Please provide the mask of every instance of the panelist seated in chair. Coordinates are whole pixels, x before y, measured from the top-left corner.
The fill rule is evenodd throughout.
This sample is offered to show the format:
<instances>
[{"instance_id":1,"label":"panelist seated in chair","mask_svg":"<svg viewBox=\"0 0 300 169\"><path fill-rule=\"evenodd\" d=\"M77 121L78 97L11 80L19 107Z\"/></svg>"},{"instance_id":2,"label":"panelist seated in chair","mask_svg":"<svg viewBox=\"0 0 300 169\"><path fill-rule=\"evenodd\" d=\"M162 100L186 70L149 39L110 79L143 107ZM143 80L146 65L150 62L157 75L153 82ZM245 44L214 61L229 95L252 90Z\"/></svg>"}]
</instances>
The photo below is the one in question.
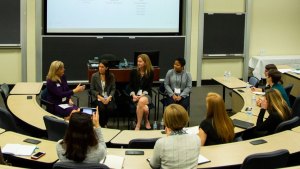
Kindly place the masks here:
<instances>
[{"instance_id":1,"label":"panelist seated in chair","mask_svg":"<svg viewBox=\"0 0 300 169\"><path fill-rule=\"evenodd\" d=\"M144 116L145 123L145 127L148 129L152 129L148 118L149 114L149 109L148 105L151 103L152 91L152 86L154 75L152 64L147 54L140 54L137 58L137 69L133 69L131 72L130 77L129 88L131 98L132 96L132 101L137 104L136 105L137 122L135 130L139 130L141 126L141 122Z\"/></svg>"},{"instance_id":2,"label":"panelist seated in chair","mask_svg":"<svg viewBox=\"0 0 300 169\"><path fill-rule=\"evenodd\" d=\"M173 66L174 68L169 70L166 75L164 83L164 85L167 95L168 95L166 103L168 105L174 103L182 105L186 110L189 106L189 96L192 86L192 81L191 74L188 72L184 70L185 63L186 63L184 58L176 58Z\"/></svg>"},{"instance_id":3,"label":"panelist seated in chair","mask_svg":"<svg viewBox=\"0 0 300 169\"><path fill-rule=\"evenodd\" d=\"M88 114L82 113L74 113L71 115L68 128L63 139L58 141L56 148L59 160L62 162L71 162L94 163L99 163L106 155L106 146L101 129L99 122L99 115L97 109L92 116Z\"/></svg>"},{"instance_id":4,"label":"panelist seated in chair","mask_svg":"<svg viewBox=\"0 0 300 169\"><path fill-rule=\"evenodd\" d=\"M200 152L200 140L198 136L193 134L187 134L183 128L185 127L189 120L188 114L186 110L180 105L176 104L171 104L165 108L163 117L165 126L165 130L168 137L163 137L156 141L154 148L152 157L150 161L150 166L153 168L197 168L198 161L198 157Z\"/></svg>"},{"instance_id":5,"label":"panelist seated in chair","mask_svg":"<svg viewBox=\"0 0 300 169\"><path fill-rule=\"evenodd\" d=\"M199 135L201 141L201 145L212 145L226 143L231 142L233 141L235 136L234 131L234 127L232 122L226 111L225 106L225 104L222 98L219 94L215 93L208 93L207 97L206 98L206 102L207 110L206 119L202 121L199 127L199 131L198 135Z\"/></svg>"},{"instance_id":6,"label":"panelist seated in chair","mask_svg":"<svg viewBox=\"0 0 300 169\"><path fill-rule=\"evenodd\" d=\"M70 89L67 82L66 77L64 74L65 70L64 65L64 63L60 61L53 61L50 66L49 71L47 77L47 81L46 86L48 91L47 100L48 101L54 104L54 111L56 115L63 117L66 119L69 119L70 115L75 112L79 112L80 110L73 102L71 98L71 96L75 93L81 92L85 90L85 85L83 85L79 84L75 89Z\"/></svg>"},{"instance_id":7,"label":"panelist seated in chair","mask_svg":"<svg viewBox=\"0 0 300 169\"><path fill-rule=\"evenodd\" d=\"M101 127L107 127L108 120L110 115L113 111L115 106L115 103L113 97L115 93L116 89L115 78L113 74L109 72L109 65L108 61L104 60L101 60L99 64L99 71L95 73L92 75L90 87L91 91L92 99L92 103L93 105L97 105L99 110L100 116L101 117L100 122Z\"/></svg>"}]
</instances>

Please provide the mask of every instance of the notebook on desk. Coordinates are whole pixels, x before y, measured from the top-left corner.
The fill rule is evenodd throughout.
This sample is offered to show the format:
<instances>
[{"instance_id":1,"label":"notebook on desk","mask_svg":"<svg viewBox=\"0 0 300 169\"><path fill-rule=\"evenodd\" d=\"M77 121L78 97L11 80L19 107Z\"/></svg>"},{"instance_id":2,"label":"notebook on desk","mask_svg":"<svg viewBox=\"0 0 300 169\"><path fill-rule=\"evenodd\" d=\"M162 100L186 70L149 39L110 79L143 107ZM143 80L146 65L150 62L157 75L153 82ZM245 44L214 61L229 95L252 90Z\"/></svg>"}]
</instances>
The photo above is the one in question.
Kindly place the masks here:
<instances>
[{"instance_id":1,"label":"notebook on desk","mask_svg":"<svg viewBox=\"0 0 300 169\"><path fill-rule=\"evenodd\" d=\"M233 121L234 126L241 128L246 129L253 127L255 125L252 123L248 122L236 119L231 120Z\"/></svg>"}]
</instances>

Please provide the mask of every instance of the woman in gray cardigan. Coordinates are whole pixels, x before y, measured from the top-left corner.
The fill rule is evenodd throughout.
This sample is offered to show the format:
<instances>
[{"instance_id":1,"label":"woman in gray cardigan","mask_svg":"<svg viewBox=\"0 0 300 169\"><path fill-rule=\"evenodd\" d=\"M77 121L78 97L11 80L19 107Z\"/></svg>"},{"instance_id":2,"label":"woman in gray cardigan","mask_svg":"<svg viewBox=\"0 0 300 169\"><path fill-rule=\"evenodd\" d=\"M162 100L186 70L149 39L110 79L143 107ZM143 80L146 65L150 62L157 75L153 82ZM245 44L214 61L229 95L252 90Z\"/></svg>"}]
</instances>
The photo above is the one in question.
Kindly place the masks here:
<instances>
[{"instance_id":1,"label":"woman in gray cardigan","mask_svg":"<svg viewBox=\"0 0 300 169\"><path fill-rule=\"evenodd\" d=\"M90 88L91 90L92 100L92 104L98 106L98 111L99 109L101 120L100 118L100 123L101 127L107 127L107 123L110 115L113 111L115 107L116 106L113 98L116 88L115 82L115 78L113 74L109 72L108 61L104 60L101 60L99 64L99 71L93 74L91 80Z\"/></svg>"},{"instance_id":2,"label":"woman in gray cardigan","mask_svg":"<svg viewBox=\"0 0 300 169\"><path fill-rule=\"evenodd\" d=\"M197 167L198 162L198 158L200 151L200 141L199 137L195 134L187 134L183 129L186 125L189 119L187 111L180 105L176 104L172 104L167 106L164 112L164 118L163 116L167 137L160 138L156 143L154 148L153 155L150 161L150 166L153 168L161 168L165 169L169 168L171 169L175 168L186 169L193 169Z\"/></svg>"}]
</instances>

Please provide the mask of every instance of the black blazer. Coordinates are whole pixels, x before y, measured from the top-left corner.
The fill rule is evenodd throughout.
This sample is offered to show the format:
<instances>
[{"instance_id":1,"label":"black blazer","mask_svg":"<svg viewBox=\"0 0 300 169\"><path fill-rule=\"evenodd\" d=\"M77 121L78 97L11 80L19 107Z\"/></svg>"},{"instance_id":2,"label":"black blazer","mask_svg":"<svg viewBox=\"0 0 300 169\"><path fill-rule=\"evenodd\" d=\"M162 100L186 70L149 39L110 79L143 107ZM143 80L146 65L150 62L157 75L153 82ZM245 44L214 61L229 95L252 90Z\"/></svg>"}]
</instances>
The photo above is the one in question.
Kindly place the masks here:
<instances>
[{"instance_id":1,"label":"black blazer","mask_svg":"<svg viewBox=\"0 0 300 169\"><path fill-rule=\"evenodd\" d=\"M134 92L135 92L136 95L137 93L140 89L144 91L147 91L149 96L152 96L152 85L154 77L154 73L152 70L146 77L145 75L142 77L139 75L137 69L133 69L131 72L130 76L129 89L129 93Z\"/></svg>"},{"instance_id":2,"label":"black blazer","mask_svg":"<svg viewBox=\"0 0 300 169\"><path fill-rule=\"evenodd\" d=\"M97 95L101 95L103 97L101 94L102 94L102 89L100 77L100 73L98 72L97 72L92 75L90 87L92 96L92 100L95 101L97 99ZM116 91L115 78L113 74L111 73L110 72L111 79L111 83L109 85L105 84L105 88L104 89L107 93L108 96L110 96L114 97L115 91Z\"/></svg>"}]
</instances>

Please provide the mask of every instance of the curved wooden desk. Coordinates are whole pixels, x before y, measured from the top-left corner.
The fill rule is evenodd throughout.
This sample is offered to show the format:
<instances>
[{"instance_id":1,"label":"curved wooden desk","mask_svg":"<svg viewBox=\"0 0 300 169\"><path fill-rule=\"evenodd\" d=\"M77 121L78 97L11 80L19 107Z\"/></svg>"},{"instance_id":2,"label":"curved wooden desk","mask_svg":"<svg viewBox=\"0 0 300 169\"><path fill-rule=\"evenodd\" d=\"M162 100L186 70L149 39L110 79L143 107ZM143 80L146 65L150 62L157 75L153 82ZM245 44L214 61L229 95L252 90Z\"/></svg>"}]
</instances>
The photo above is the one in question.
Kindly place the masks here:
<instances>
[{"instance_id":1,"label":"curved wooden desk","mask_svg":"<svg viewBox=\"0 0 300 169\"><path fill-rule=\"evenodd\" d=\"M23 94L27 95L28 94L33 94L31 95L35 94L35 95L40 93L41 89L43 85L43 83L41 82L18 82L20 83L16 83L12 90L11 89L10 94Z\"/></svg>"},{"instance_id":2,"label":"curved wooden desk","mask_svg":"<svg viewBox=\"0 0 300 169\"><path fill-rule=\"evenodd\" d=\"M56 142L45 140L28 136L13 132L8 131L0 135L0 146L2 147L8 143L13 144L32 145L32 144L24 142L22 141L27 138L31 138L36 140L40 140L42 142L38 144L37 143L38 149L35 151L42 151L47 153L41 158L37 160L33 160L29 157L31 156L17 156L19 157L27 160L36 161L44 163L53 163L57 161L58 159L57 153L56 150Z\"/></svg>"},{"instance_id":3,"label":"curved wooden desk","mask_svg":"<svg viewBox=\"0 0 300 169\"><path fill-rule=\"evenodd\" d=\"M36 95L9 95L7 102L9 108L13 114L21 120L30 125L37 128L42 130L46 130L43 119L43 116L47 115L50 116L55 116L50 113L46 111L37 103L36 99ZM27 99L28 96L33 98Z\"/></svg>"},{"instance_id":4,"label":"curved wooden desk","mask_svg":"<svg viewBox=\"0 0 300 169\"><path fill-rule=\"evenodd\" d=\"M130 141L130 140L140 138L156 138L165 137L166 135L167 134L162 134L160 130L142 130L138 131L132 130L123 130L114 138L111 141L112 144L124 145L128 145Z\"/></svg>"}]
</instances>

